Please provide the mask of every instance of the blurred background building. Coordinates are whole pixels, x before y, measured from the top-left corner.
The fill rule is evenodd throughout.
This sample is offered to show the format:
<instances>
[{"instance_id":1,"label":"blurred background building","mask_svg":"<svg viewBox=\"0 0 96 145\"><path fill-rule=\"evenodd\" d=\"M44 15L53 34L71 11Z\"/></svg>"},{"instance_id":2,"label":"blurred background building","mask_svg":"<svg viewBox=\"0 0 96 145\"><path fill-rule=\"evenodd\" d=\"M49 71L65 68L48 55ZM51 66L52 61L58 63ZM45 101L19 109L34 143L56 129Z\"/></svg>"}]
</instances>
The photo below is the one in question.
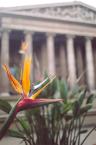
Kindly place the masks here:
<instances>
[{"instance_id":1,"label":"blurred background building","mask_svg":"<svg viewBox=\"0 0 96 145\"><path fill-rule=\"evenodd\" d=\"M7 8L0 8L0 93L0 97L4 96L8 96L12 92L6 75L2 68L2 64L7 64L10 68L13 74L18 78L18 72L19 74L18 68L20 68L22 64L22 60L23 54L19 53L20 51L22 42L25 41L28 43L28 50L32 58L33 63L32 64L32 76L33 80L36 80L36 76L39 80L43 76L44 72L48 72L48 74L56 74L60 79L64 79L68 80L71 87L78 79L80 84L87 85L89 90L96 90L96 9L88 5L81 2L68 2L70 3L52 4L44 5L15 7ZM86 145L90 145L90 138ZM6 139L5 141L1 142L2 145L6 143ZM88 121L92 124L92 119ZM13 100L9 97L10 101ZM12 140L10 140L9 143L10 144ZM91 139L92 142L92 136Z\"/></svg>"},{"instance_id":2,"label":"blurred background building","mask_svg":"<svg viewBox=\"0 0 96 145\"><path fill-rule=\"evenodd\" d=\"M69 80L71 87L77 79L81 77L80 82L78 83L87 85L90 90L94 90L96 85L96 9L90 6L80 2L68 2L70 3L52 4L44 5L30 6L3 8L0 9L0 31L1 29L0 38L0 63L1 65L5 63L11 68L20 67L22 58L22 54L19 53L20 48L22 41L26 41L28 43L29 51L32 56L33 60L33 75L35 78L34 74L39 75L36 70L36 66L39 66L39 73L44 74L45 70L49 74L56 74L59 78L63 78ZM9 87L8 81L5 74L1 67L0 82L0 93L6 93L10 92Z\"/></svg>"}]
</instances>

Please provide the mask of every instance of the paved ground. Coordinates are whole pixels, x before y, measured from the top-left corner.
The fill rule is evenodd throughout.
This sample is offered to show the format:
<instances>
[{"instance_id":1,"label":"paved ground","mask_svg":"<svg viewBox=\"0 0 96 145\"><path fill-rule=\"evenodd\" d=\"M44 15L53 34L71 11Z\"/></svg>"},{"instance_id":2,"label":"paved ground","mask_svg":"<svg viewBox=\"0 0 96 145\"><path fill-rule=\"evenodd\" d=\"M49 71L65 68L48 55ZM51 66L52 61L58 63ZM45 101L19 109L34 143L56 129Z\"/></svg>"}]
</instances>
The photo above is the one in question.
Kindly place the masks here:
<instances>
[{"instance_id":1,"label":"paved ground","mask_svg":"<svg viewBox=\"0 0 96 145\"><path fill-rule=\"evenodd\" d=\"M20 144L20 140L14 138L6 137L7 138L3 138L0 142L0 145L25 145L23 144L24 143ZM85 143L84 145L95 145L96 143L96 132L94 132L94 134L93 132ZM83 140L84 136L84 134L82 137Z\"/></svg>"},{"instance_id":2,"label":"paved ground","mask_svg":"<svg viewBox=\"0 0 96 145\"><path fill-rule=\"evenodd\" d=\"M5 137L7 138L3 138L0 142L0 145L23 145L25 144L20 144L20 140L13 138L9 137Z\"/></svg>"}]
</instances>

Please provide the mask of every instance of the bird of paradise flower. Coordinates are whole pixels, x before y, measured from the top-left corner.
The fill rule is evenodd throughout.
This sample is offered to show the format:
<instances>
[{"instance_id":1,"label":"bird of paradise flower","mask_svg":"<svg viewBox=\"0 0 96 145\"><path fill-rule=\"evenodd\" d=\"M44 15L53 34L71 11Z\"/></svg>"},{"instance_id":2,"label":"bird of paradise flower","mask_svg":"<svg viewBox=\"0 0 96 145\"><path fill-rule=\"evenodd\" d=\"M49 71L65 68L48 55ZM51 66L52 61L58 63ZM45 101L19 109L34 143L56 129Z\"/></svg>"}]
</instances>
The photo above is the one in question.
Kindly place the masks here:
<instances>
[{"instance_id":1,"label":"bird of paradise flower","mask_svg":"<svg viewBox=\"0 0 96 145\"><path fill-rule=\"evenodd\" d=\"M29 109L51 103L54 103L62 101L62 99L46 99L42 98L44 99L38 98L37 100L37 96L51 83L54 78L55 77L49 77L47 78L39 84L35 86L34 85L31 89L30 77L31 69L31 57L28 56L28 54L25 58L24 62L23 71L21 73L21 82L18 81L11 73L9 69L4 63L3 67L5 71L6 72L12 86L15 90L15 91L21 95L21 96L18 100L15 105L10 112L9 116L8 117L5 121L1 129L0 130L0 139L2 139L5 134L12 123L14 119L15 118L17 113L23 110Z\"/></svg>"}]
</instances>

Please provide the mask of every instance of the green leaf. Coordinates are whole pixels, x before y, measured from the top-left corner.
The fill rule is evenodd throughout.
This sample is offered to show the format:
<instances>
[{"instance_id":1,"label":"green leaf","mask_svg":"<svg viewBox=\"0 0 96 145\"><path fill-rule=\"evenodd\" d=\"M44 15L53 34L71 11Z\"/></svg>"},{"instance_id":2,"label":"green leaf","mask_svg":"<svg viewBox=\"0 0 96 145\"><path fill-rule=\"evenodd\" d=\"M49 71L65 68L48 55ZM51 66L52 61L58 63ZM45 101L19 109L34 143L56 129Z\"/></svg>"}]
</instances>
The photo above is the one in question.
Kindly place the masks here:
<instances>
[{"instance_id":1,"label":"green leaf","mask_svg":"<svg viewBox=\"0 0 96 145\"><path fill-rule=\"evenodd\" d=\"M4 100L0 100L0 109L5 112L8 113L9 113L12 108L12 107L8 102Z\"/></svg>"},{"instance_id":2,"label":"green leaf","mask_svg":"<svg viewBox=\"0 0 96 145\"><path fill-rule=\"evenodd\" d=\"M70 111L71 109L72 111L73 103L69 102L65 104L64 102L64 108L63 109L64 113L66 113Z\"/></svg>"},{"instance_id":3,"label":"green leaf","mask_svg":"<svg viewBox=\"0 0 96 145\"><path fill-rule=\"evenodd\" d=\"M60 92L60 80L58 78L56 81L56 86L58 91Z\"/></svg>"},{"instance_id":4,"label":"green leaf","mask_svg":"<svg viewBox=\"0 0 96 145\"><path fill-rule=\"evenodd\" d=\"M77 94L78 94L78 93L80 90L81 88L77 85L75 83L71 91L71 95L74 96Z\"/></svg>"},{"instance_id":5,"label":"green leaf","mask_svg":"<svg viewBox=\"0 0 96 145\"><path fill-rule=\"evenodd\" d=\"M0 139L2 139L5 134L13 121L16 115L17 105L18 101L16 104L11 110L8 117L5 121L3 125L0 129Z\"/></svg>"},{"instance_id":6,"label":"green leaf","mask_svg":"<svg viewBox=\"0 0 96 145\"><path fill-rule=\"evenodd\" d=\"M7 132L7 135L13 137L24 139L24 136L19 132L18 131L9 129Z\"/></svg>"},{"instance_id":7,"label":"green leaf","mask_svg":"<svg viewBox=\"0 0 96 145\"><path fill-rule=\"evenodd\" d=\"M80 115L85 113L89 111L92 107L92 104L88 104L84 106L85 107L80 108Z\"/></svg>"},{"instance_id":8,"label":"green leaf","mask_svg":"<svg viewBox=\"0 0 96 145\"><path fill-rule=\"evenodd\" d=\"M28 136L30 135L30 127L29 127L27 122L25 121L27 120L21 119L17 119L21 126L25 134Z\"/></svg>"},{"instance_id":9,"label":"green leaf","mask_svg":"<svg viewBox=\"0 0 96 145\"><path fill-rule=\"evenodd\" d=\"M80 92L78 96L79 99L78 100L80 106L81 106L84 100L86 94L86 90L84 90Z\"/></svg>"},{"instance_id":10,"label":"green leaf","mask_svg":"<svg viewBox=\"0 0 96 145\"><path fill-rule=\"evenodd\" d=\"M73 115L71 114L65 114L64 117L66 121L68 121L72 119L73 117Z\"/></svg>"},{"instance_id":11,"label":"green leaf","mask_svg":"<svg viewBox=\"0 0 96 145\"><path fill-rule=\"evenodd\" d=\"M67 101L68 91L68 87L66 81L62 80L60 82L60 93L62 98L64 98L65 103Z\"/></svg>"},{"instance_id":12,"label":"green leaf","mask_svg":"<svg viewBox=\"0 0 96 145\"><path fill-rule=\"evenodd\" d=\"M78 117L78 116L80 113L80 105L78 101L76 100L73 104L73 113L74 117Z\"/></svg>"},{"instance_id":13,"label":"green leaf","mask_svg":"<svg viewBox=\"0 0 96 145\"><path fill-rule=\"evenodd\" d=\"M4 135L5 135L7 131L14 119L16 115L17 107L17 105L21 98L16 102L15 106L11 109L11 110L8 117L5 121L3 125L0 129L0 139L2 139Z\"/></svg>"},{"instance_id":14,"label":"green leaf","mask_svg":"<svg viewBox=\"0 0 96 145\"><path fill-rule=\"evenodd\" d=\"M94 99L94 95L92 94L90 94L87 99L86 104L88 104L92 103Z\"/></svg>"}]
</instances>

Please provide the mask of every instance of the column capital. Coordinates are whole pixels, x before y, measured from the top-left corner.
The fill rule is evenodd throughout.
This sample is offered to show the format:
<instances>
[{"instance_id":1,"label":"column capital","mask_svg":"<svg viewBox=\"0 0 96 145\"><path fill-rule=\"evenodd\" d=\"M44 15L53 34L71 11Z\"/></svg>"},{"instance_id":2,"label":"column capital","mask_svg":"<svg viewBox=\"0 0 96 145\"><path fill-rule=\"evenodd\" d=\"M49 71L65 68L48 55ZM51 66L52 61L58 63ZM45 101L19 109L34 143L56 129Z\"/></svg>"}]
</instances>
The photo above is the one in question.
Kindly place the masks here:
<instances>
[{"instance_id":1,"label":"column capital","mask_svg":"<svg viewBox=\"0 0 96 145\"><path fill-rule=\"evenodd\" d=\"M34 35L35 32L33 31L28 30L24 30L23 32L25 35L30 34L30 35Z\"/></svg>"},{"instance_id":2,"label":"column capital","mask_svg":"<svg viewBox=\"0 0 96 145\"><path fill-rule=\"evenodd\" d=\"M90 40L90 41L94 38L91 36L85 36L85 40Z\"/></svg>"},{"instance_id":3,"label":"column capital","mask_svg":"<svg viewBox=\"0 0 96 145\"><path fill-rule=\"evenodd\" d=\"M1 33L5 32L10 33L11 31L11 30L6 28L2 28L0 31Z\"/></svg>"},{"instance_id":4,"label":"column capital","mask_svg":"<svg viewBox=\"0 0 96 145\"><path fill-rule=\"evenodd\" d=\"M56 33L48 32L46 34L47 37L51 36L54 37L56 36Z\"/></svg>"},{"instance_id":5,"label":"column capital","mask_svg":"<svg viewBox=\"0 0 96 145\"><path fill-rule=\"evenodd\" d=\"M73 34L66 34L66 38L69 39L70 38L74 39L75 37L75 35Z\"/></svg>"}]
</instances>

